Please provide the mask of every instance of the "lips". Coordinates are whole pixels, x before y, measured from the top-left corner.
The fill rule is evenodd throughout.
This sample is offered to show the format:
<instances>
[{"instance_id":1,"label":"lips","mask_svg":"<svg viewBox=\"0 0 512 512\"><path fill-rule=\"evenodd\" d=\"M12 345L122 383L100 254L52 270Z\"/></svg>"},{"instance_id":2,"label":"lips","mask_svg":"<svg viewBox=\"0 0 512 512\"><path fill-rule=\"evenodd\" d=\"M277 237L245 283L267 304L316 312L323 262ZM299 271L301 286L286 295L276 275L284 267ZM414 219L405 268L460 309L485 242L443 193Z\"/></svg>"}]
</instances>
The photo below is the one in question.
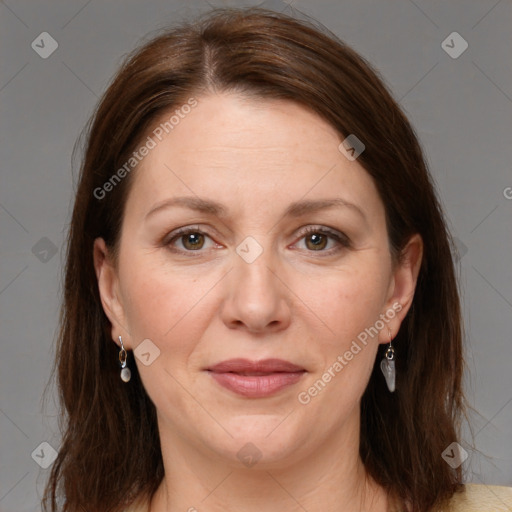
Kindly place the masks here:
<instances>
[{"instance_id":1,"label":"lips","mask_svg":"<svg viewBox=\"0 0 512 512\"><path fill-rule=\"evenodd\" d=\"M298 382L307 371L303 368L287 361L278 359L269 359L258 361L252 361L245 359L231 359L217 364L206 369L219 385L237 394L245 397L258 398L266 397L274 394L281 390Z\"/></svg>"}]
</instances>

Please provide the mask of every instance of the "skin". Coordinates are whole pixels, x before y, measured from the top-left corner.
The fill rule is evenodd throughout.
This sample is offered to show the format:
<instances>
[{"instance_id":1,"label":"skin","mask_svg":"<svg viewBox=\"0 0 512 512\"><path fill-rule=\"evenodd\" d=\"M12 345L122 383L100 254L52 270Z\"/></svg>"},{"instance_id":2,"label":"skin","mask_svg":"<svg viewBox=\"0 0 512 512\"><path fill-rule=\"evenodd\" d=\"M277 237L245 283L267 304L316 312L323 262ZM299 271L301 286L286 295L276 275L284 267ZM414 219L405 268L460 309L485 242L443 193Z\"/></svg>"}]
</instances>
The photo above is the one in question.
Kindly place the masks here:
<instances>
[{"instance_id":1,"label":"skin","mask_svg":"<svg viewBox=\"0 0 512 512\"><path fill-rule=\"evenodd\" d=\"M402 264L394 265L389 251L384 207L371 177L356 161L350 161L337 149L342 139L330 125L302 106L283 100L260 100L224 93L199 97L199 104L139 163L125 209L118 262L113 261L102 239L94 241L94 258L102 304L112 324L112 339L117 343L120 334L126 349L134 349L148 337L161 353L149 367L135 359L145 388L156 407L166 476L151 503L151 512L178 510L224 511L229 510L259 511L387 510L386 492L367 477L359 457L360 401L370 376L379 343L389 343L388 327L394 338L411 303L422 254L422 241L416 234L408 243ZM203 368L236 356L249 359L282 358L308 370L298 383L265 398L244 398L218 385ZM396 304L402 308L308 404L299 403L297 394L311 387L364 330ZM166 199L187 195L222 203L227 213L222 217L177 206L162 209L146 217L149 211ZM355 205L308 212L298 217L282 217L287 207L295 201L340 198ZM245 261L235 250L250 235L264 250L251 264ZM349 246L303 232L306 227L328 228L347 235ZM250 441L262 456L250 469L236 455ZM179 237L170 242L175 229L188 226L207 234L202 238Z\"/></svg>"}]
</instances>

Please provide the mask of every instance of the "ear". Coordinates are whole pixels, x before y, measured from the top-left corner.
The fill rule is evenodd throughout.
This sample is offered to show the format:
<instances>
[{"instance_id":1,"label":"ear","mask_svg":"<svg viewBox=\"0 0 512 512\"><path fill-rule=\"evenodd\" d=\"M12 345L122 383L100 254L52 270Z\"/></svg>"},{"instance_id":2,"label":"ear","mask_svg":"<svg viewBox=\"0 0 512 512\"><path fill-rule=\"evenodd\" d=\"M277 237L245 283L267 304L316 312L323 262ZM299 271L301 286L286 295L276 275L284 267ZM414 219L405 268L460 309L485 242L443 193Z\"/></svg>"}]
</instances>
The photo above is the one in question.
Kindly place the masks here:
<instances>
[{"instance_id":1,"label":"ear","mask_svg":"<svg viewBox=\"0 0 512 512\"><path fill-rule=\"evenodd\" d=\"M379 343L390 343L388 328L391 332L391 338L394 338L398 332L401 324L412 304L413 300L418 276L421 265L423 254L423 242L420 234L415 234L409 240L406 246L403 250L400 258L394 269L389 288L384 314L387 318L391 318L384 329L379 332Z\"/></svg>"},{"instance_id":2,"label":"ear","mask_svg":"<svg viewBox=\"0 0 512 512\"><path fill-rule=\"evenodd\" d=\"M130 337L128 329L125 327L126 323L126 318L119 288L119 280L116 269L113 263L105 242L101 237L94 240L93 252L93 256L95 271L98 283L99 292L103 309L111 323L111 337L119 347L120 345L118 338L120 334L123 339L123 344L127 350L130 348Z\"/></svg>"}]
</instances>

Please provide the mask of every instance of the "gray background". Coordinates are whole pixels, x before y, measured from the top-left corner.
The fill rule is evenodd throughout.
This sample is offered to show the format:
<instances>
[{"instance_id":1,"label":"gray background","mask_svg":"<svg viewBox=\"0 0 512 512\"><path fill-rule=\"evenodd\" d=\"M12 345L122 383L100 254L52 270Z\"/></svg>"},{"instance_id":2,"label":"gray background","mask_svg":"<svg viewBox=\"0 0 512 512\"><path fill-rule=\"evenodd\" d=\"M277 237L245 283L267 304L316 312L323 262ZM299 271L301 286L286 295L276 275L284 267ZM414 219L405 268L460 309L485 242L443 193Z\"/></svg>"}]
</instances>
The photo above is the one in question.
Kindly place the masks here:
<instances>
[{"instance_id":1,"label":"gray background","mask_svg":"<svg viewBox=\"0 0 512 512\"><path fill-rule=\"evenodd\" d=\"M123 56L151 31L208 9L207 2L63 0L42 2L6 0L0 3L1 71L0 79L1 159L0 218L1 240L0 306L1 310L0 404L0 511L39 511L39 497L49 470L36 465L50 461L50 449L40 443L47 442L58 451L59 443L54 402L44 405L41 397L51 369L60 297L63 246L70 215L77 164L72 172L71 153L75 141ZM512 274L510 264L512 249L512 184L510 135L512 131L512 41L512 3L508 0L454 1L386 0L317 0L312 3L296 0L292 5L326 25L376 66L417 129L444 203L450 227L458 241L460 277L465 316L468 366L467 394L476 411L471 414L476 450L471 448L469 433L461 444L470 456L464 463L468 481L512 486L512 349L511 342ZM45 30L58 42L57 51L43 60L30 45ZM456 30L470 45L458 58L452 58L440 44ZM282 11L287 6L278 0L263 4ZM252 5L256 2L217 2L211 5ZM459 42L447 40L454 50L461 48Z\"/></svg>"}]
</instances>

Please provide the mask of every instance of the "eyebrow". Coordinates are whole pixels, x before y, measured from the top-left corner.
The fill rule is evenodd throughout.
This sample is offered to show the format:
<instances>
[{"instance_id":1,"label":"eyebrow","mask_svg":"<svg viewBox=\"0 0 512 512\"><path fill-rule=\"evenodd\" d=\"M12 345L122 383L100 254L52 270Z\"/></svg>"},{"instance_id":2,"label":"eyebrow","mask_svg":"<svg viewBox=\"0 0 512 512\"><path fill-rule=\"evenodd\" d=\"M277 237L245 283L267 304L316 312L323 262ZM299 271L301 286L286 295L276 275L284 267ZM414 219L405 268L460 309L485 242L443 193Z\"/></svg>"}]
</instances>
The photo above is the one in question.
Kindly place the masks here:
<instances>
[{"instance_id":1,"label":"eyebrow","mask_svg":"<svg viewBox=\"0 0 512 512\"><path fill-rule=\"evenodd\" d=\"M168 199L156 204L145 216L146 219L159 211L174 207L182 207L222 218L228 217L228 211L222 204L212 200L202 199L198 197L188 196L181 196ZM346 207L356 212L366 221L366 215L360 207L341 198L329 198L331 199L313 200L302 200L291 203L283 213L282 218L289 217L298 217L326 209Z\"/></svg>"}]
</instances>

